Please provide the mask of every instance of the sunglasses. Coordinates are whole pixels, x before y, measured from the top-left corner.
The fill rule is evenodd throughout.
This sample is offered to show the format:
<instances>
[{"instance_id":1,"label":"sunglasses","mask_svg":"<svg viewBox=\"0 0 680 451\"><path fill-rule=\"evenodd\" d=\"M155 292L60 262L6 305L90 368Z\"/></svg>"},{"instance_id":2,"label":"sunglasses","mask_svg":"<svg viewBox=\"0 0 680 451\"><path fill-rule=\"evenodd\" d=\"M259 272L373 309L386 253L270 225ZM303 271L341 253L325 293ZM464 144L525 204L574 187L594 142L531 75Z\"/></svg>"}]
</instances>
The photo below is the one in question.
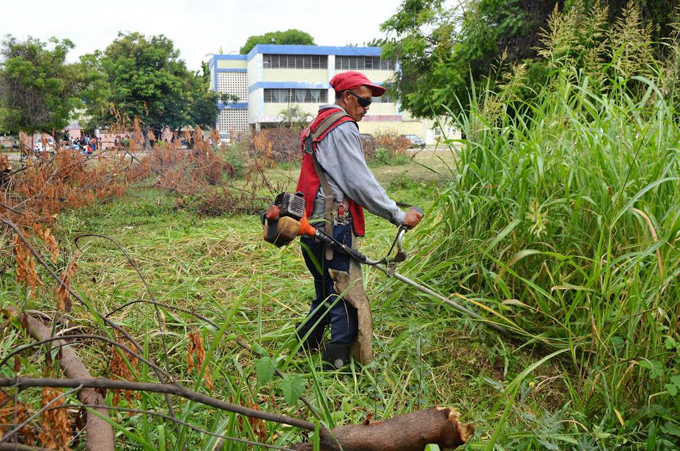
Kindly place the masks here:
<instances>
[{"instance_id":1,"label":"sunglasses","mask_svg":"<svg viewBox=\"0 0 680 451\"><path fill-rule=\"evenodd\" d=\"M372 102L372 98L364 98L358 95L351 91L347 91L356 98L360 106L364 108L368 107Z\"/></svg>"}]
</instances>

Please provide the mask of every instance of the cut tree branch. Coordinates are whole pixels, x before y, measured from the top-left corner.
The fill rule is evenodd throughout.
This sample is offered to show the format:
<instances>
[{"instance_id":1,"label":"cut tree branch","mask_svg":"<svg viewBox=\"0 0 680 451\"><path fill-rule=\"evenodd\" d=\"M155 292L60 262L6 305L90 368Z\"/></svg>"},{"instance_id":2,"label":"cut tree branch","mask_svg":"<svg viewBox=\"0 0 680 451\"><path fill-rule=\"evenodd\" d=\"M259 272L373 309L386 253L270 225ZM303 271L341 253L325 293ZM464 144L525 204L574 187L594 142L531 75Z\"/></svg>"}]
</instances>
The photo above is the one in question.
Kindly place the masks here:
<instances>
[{"instance_id":1,"label":"cut tree branch","mask_svg":"<svg viewBox=\"0 0 680 451\"><path fill-rule=\"evenodd\" d=\"M320 449L326 451L422 451L429 444L436 444L445 449L455 448L464 444L474 434L474 424L460 424L460 413L450 408L435 407L425 410L417 411L391 418L384 421L371 423L367 419L363 424L339 426L331 431L333 438L328 434L320 433ZM311 451L315 448L313 443L300 443L296 448L297 451Z\"/></svg>"},{"instance_id":2,"label":"cut tree branch","mask_svg":"<svg viewBox=\"0 0 680 451\"><path fill-rule=\"evenodd\" d=\"M89 339L103 341L112 345L120 348L141 361L153 369L157 369L165 373L157 366L140 355L136 353L126 346L112 339L98 335L88 334L78 334L74 335L56 336L18 347L11 352L0 361L0 368L6 364L11 357L20 353L25 350L45 344L53 342L58 342L62 340L76 340ZM20 315L16 307L9 307L5 309L13 316L19 315L19 320L23 326L25 321L24 316L33 319L25 313ZM67 345L66 343L56 343L55 347L61 348Z\"/></svg>"},{"instance_id":3,"label":"cut tree branch","mask_svg":"<svg viewBox=\"0 0 680 451\"><path fill-rule=\"evenodd\" d=\"M146 303L176 311L179 311L193 316L196 318L205 322L217 330L221 329L215 322L206 317L191 310L155 301L139 299L137 300L130 301L116 308L107 314L107 318L128 306L138 303ZM320 421L322 421L320 414L316 411L309 401L305 397L301 396L299 398L316 418ZM235 341L241 348L252 354L256 354L252 349L252 347L236 336ZM275 371L278 377L282 378L285 376L277 367Z\"/></svg>"},{"instance_id":4,"label":"cut tree branch","mask_svg":"<svg viewBox=\"0 0 680 451\"><path fill-rule=\"evenodd\" d=\"M87 302L57 275L37 251L32 246L21 232L17 225L10 221L0 217L0 221L10 227L17 235L40 263L57 282L59 286L66 290L69 294L75 298L87 309L91 310L106 324L124 336L140 353L144 353L144 348L123 328L119 326L100 313L95 309L90 307ZM168 413L173 417L175 417L173 406L169 395L166 394L165 399L168 409ZM152 368L154 372L161 382L165 383L166 381L162 373Z\"/></svg>"},{"instance_id":5,"label":"cut tree branch","mask_svg":"<svg viewBox=\"0 0 680 451\"><path fill-rule=\"evenodd\" d=\"M158 417L189 428L201 433L225 440L238 442L254 446L285 451L296 451L294 449L261 443L216 433L195 426L189 423L158 412L153 411L111 406L106 406L105 409L110 410ZM77 404L66 404L61 406L51 407L45 410L53 410L67 408L100 408L100 406ZM216 449L220 449L218 446Z\"/></svg>"},{"instance_id":6,"label":"cut tree branch","mask_svg":"<svg viewBox=\"0 0 680 451\"><path fill-rule=\"evenodd\" d=\"M108 411L101 409L95 409L102 417L93 414L87 414L85 427L88 436L87 445L87 451L111 451L115 450L113 428L101 417L108 418ZM65 342L59 340L56 345L61 348L61 356L59 363L66 377L75 380L91 380L92 376L72 348L64 346ZM20 314L17 308L10 306L5 309L9 314L19 318L20 323L30 335L41 341L51 339L52 331L38 320L24 313ZM90 388L86 388L78 393L79 400L84 404L105 405L105 400L101 394Z\"/></svg>"},{"instance_id":7,"label":"cut tree branch","mask_svg":"<svg viewBox=\"0 0 680 451\"><path fill-rule=\"evenodd\" d=\"M12 378L0 378L0 387L17 387L21 389L36 387L63 387L73 388L77 387L103 389L116 389L169 394L177 396L223 410L255 418L296 427L307 430L314 431L315 427L313 423L283 415L269 413L226 402L177 385L131 382L100 378L94 379L68 379L16 377Z\"/></svg>"}]
</instances>

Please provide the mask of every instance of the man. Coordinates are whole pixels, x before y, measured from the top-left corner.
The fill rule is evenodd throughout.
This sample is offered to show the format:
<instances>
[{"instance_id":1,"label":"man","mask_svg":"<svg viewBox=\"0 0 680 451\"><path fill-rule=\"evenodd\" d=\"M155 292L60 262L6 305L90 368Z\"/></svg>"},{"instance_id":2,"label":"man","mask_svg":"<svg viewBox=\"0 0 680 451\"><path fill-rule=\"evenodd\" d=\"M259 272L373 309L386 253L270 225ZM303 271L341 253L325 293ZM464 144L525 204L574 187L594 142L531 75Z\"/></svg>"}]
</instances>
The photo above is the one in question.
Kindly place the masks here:
<instances>
[{"instance_id":1,"label":"man","mask_svg":"<svg viewBox=\"0 0 680 451\"><path fill-rule=\"evenodd\" d=\"M330 82L335 92L336 104L322 106L317 117L302 135L303 161L297 190L304 193L307 213L312 223L348 246L355 246L355 236L364 236L365 227L362 207L398 226L414 227L421 221L422 215L413 209L405 213L387 195L367 166L364 157L358 124L367 113L373 98L384 94L385 88L372 83L362 72L351 71L335 75ZM301 241L305 262L314 279L316 296L312 302L310 313L298 330L298 335L309 350L321 347L326 324L331 326L331 342L324 347L323 360L339 368L349 363L352 344L363 340L363 352L352 347L352 355L363 363L368 363L372 357L370 349L370 309L364 292L359 265L344 254L327 248L310 237L303 237ZM360 335L359 316L363 322Z\"/></svg>"}]
</instances>

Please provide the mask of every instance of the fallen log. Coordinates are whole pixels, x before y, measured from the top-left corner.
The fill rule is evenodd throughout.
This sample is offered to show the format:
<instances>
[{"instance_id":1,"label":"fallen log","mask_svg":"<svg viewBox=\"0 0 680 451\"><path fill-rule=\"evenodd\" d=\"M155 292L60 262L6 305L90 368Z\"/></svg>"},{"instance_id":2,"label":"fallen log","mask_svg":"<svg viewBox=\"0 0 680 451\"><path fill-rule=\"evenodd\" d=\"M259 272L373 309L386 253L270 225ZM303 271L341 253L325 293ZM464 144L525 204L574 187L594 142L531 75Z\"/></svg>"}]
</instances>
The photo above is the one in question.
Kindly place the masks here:
<instances>
[{"instance_id":1,"label":"fallen log","mask_svg":"<svg viewBox=\"0 0 680 451\"><path fill-rule=\"evenodd\" d=\"M326 451L423 451L427 444L436 444L445 449L452 449L464 444L474 434L474 424L460 424L460 413L450 408L435 407L428 409L414 412L394 417L381 422L371 422L367 420L363 424L339 426L331 431L331 436L322 433L320 439L320 449ZM315 447L310 441L296 445L296 451L312 451Z\"/></svg>"},{"instance_id":2,"label":"fallen log","mask_svg":"<svg viewBox=\"0 0 680 451\"><path fill-rule=\"evenodd\" d=\"M111 425L98 415L87 411L86 415L87 451L114 451L115 447L113 430ZM64 375L70 379L86 380L93 379L89 372L72 348L67 346L64 341L58 341L53 344L60 349L60 356L59 363ZM2 310L6 315L18 319L23 328L33 337L38 340L45 340L52 337L51 330L38 320L25 313L20 312L15 306L9 306ZM105 400L97 390L92 388L84 388L78 392L78 399L85 405L100 405L105 406ZM108 410L95 408L96 412L104 418L108 418Z\"/></svg>"}]
</instances>

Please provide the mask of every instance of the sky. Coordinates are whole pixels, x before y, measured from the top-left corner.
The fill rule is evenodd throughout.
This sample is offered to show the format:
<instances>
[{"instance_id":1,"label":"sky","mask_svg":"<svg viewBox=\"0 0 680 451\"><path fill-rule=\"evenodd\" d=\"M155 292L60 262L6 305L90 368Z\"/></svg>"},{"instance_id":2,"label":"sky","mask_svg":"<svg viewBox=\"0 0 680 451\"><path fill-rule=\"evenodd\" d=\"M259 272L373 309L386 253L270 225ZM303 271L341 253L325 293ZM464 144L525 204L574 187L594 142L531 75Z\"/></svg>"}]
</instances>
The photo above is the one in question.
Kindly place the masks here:
<instances>
[{"instance_id":1,"label":"sky","mask_svg":"<svg viewBox=\"0 0 680 451\"><path fill-rule=\"evenodd\" d=\"M378 26L398 10L401 0L343 0L339 2L313 0L303 1L280 0L71 0L3 0L3 16L0 20L0 35L10 34L21 40L31 36L45 41L52 36L73 41L75 48L69 54L69 61L76 61L80 55L104 49L117 37L118 32L140 32L146 35L162 34L171 39L190 70L199 70L201 61L210 59L210 53L237 53L249 36L295 28L309 33L318 45L344 46L351 43L360 45L382 35Z\"/></svg>"}]
</instances>

